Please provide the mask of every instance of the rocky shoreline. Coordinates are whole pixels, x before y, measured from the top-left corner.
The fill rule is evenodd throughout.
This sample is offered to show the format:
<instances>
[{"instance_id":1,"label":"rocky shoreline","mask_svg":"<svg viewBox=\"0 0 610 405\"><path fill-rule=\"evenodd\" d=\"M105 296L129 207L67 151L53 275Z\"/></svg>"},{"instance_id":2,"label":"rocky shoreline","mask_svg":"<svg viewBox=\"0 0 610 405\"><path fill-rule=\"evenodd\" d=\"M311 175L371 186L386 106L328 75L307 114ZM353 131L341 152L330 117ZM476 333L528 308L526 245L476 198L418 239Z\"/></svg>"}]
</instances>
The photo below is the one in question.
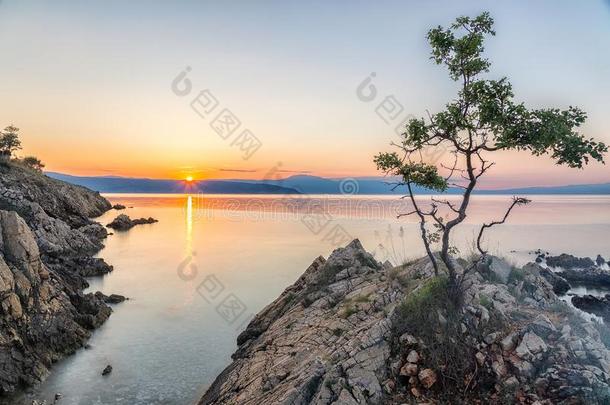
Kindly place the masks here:
<instances>
[{"instance_id":1,"label":"rocky shoreline","mask_svg":"<svg viewBox=\"0 0 610 405\"><path fill-rule=\"evenodd\" d=\"M105 301L105 296L82 293L88 284L85 278L109 273L113 268L101 259L91 257L100 250L107 235L106 228L90 219L99 216L111 208L111 204L98 193L49 178L40 173L8 163L0 165L0 309L2 313L0 325L0 395L4 396L24 387L40 382L47 376L53 363L85 345L93 330L102 324L112 311Z\"/></svg>"},{"instance_id":2,"label":"rocky shoreline","mask_svg":"<svg viewBox=\"0 0 610 405\"><path fill-rule=\"evenodd\" d=\"M233 361L216 379L201 399L200 404L356 404L456 403L601 404L610 402L610 332L606 326L585 320L559 298L537 263L515 268L495 257L467 276L464 308L456 311L443 299L443 277L435 276L427 257L399 267L377 263L357 240L344 248L335 250L328 259L317 258L298 280L256 316L237 340L238 348L232 357Z\"/></svg>"}]
</instances>

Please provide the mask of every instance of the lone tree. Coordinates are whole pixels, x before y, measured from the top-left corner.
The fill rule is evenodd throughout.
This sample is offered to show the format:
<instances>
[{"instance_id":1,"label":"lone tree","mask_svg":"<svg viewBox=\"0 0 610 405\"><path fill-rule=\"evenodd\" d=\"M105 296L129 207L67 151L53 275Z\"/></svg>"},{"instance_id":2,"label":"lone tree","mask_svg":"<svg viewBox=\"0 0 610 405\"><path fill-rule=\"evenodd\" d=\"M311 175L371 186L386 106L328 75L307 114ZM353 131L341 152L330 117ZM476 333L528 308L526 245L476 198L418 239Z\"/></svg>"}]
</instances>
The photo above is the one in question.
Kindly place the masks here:
<instances>
[{"instance_id":1,"label":"lone tree","mask_svg":"<svg viewBox=\"0 0 610 405\"><path fill-rule=\"evenodd\" d=\"M432 250L432 244L440 242L440 259L446 267L449 281L450 296L459 304L461 297L461 285L467 270L463 271L452 257L457 251L450 243L451 231L466 218L471 195L479 180L494 164L487 156L496 152L509 150L528 151L534 156L549 155L558 164L580 169L592 159L603 163L603 156L608 147L576 132L586 119L586 113L577 107L569 107L566 111L556 108L530 109L515 101L511 85L506 78L490 81L482 76L489 71L490 63L483 55L485 38L494 34L492 17L486 12L474 18L460 17L447 29L440 26L429 31L427 37L432 49L431 58L435 63L446 67L452 80L461 84L457 98L447 104L445 110L420 119L409 119L399 144L393 144L400 152L380 153L374 159L378 169L401 178L397 186L406 186L413 210L398 216L415 215L419 218L421 237L436 274L439 272L439 263ZM424 204L414 198L414 186L421 186L442 193L450 186L462 188L461 200L453 201L435 198ZM422 152L439 147L447 150L453 164L432 164L424 160ZM515 206L530 203L528 199L514 197L503 219L482 226L477 241L478 248L483 257L486 253L481 244L483 232L494 225L503 223Z\"/></svg>"},{"instance_id":2,"label":"lone tree","mask_svg":"<svg viewBox=\"0 0 610 405\"><path fill-rule=\"evenodd\" d=\"M21 143L19 139L19 129L11 125L5 128L0 134L0 155L9 160L13 153L21 148Z\"/></svg>"}]
</instances>

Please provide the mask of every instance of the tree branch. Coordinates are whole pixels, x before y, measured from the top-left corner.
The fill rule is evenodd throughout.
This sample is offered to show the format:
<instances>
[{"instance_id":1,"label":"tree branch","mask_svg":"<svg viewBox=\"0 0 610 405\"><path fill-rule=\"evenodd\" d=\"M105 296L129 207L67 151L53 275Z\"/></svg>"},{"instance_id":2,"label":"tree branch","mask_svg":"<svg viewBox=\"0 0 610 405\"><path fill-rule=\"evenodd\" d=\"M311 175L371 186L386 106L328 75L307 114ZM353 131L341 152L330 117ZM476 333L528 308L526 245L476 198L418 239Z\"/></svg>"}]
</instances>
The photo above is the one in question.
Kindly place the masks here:
<instances>
[{"instance_id":1,"label":"tree branch","mask_svg":"<svg viewBox=\"0 0 610 405\"><path fill-rule=\"evenodd\" d=\"M482 255L486 255L487 251L483 250L481 246L481 241L485 230L494 226L495 225L499 225L505 223L511 211L515 206L519 205L523 205L530 204L531 200L521 197L513 197L512 203L509 207L501 221L494 221L490 223L486 223L481 226L477 239L477 247L479 251Z\"/></svg>"}]
</instances>

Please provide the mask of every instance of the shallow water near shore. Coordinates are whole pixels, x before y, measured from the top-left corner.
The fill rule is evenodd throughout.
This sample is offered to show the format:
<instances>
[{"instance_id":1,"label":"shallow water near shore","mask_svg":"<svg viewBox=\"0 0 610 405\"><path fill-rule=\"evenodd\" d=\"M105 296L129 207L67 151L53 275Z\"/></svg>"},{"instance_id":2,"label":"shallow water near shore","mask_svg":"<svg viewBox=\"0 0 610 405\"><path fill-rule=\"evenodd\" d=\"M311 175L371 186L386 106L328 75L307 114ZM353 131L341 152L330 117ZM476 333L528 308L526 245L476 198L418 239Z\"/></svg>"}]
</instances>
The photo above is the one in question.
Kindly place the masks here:
<instances>
[{"instance_id":1,"label":"shallow water near shore","mask_svg":"<svg viewBox=\"0 0 610 405\"><path fill-rule=\"evenodd\" d=\"M56 392L64 396L57 404L187 404L196 402L215 377L229 362L236 345L235 340L252 316L273 300L288 286L294 282L318 255L326 256L338 245L344 245L355 236L381 261L388 260L396 264L422 256L424 251L418 238L417 225L412 219L395 220L395 214L409 210L397 197L341 196L278 197L272 196L107 195L110 201L131 207L123 211L111 211L96 219L105 225L121 212L133 218L155 217L159 223L138 226L127 232L117 232L109 237L99 256L114 266L114 271L102 278L91 279L89 291L123 294L130 300L113 306L114 313L105 324L93 334L89 347L57 363L47 381L15 399L13 403L44 399L51 403ZM490 253L504 255L517 265L535 259L531 252L539 248L552 254L569 253L579 256L610 256L610 196L534 196L531 206L517 208L506 224L492 229L486 237ZM458 230L455 241L462 254L468 255L479 223L502 216L511 196L474 196L471 217ZM111 375L100 376L107 364L114 366Z\"/></svg>"}]
</instances>

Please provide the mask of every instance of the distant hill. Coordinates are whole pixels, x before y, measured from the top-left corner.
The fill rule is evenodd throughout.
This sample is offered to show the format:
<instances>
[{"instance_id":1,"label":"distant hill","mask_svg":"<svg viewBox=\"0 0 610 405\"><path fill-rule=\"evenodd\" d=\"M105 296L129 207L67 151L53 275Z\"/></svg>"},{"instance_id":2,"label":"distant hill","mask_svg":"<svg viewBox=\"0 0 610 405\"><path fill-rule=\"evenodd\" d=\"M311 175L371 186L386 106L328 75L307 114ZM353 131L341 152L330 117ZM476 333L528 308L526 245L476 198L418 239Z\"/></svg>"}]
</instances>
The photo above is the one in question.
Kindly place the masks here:
<instances>
[{"instance_id":1,"label":"distant hill","mask_svg":"<svg viewBox=\"0 0 610 405\"><path fill-rule=\"evenodd\" d=\"M47 176L73 184L79 185L104 193L184 193L229 194L300 194L296 189L269 184L218 180L195 181L187 186L184 181L155 179L127 178L113 176L101 177L90 177L74 176L52 172L46 172Z\"/></svg>"},{"instance_id":2,"label":"distant hill","mask_svg":"<svg viewBox=\"0 0 610 405\"><path fill-rule=\"evenodd\" d=\"M395 178L368 177L331 179L308 175L297 175L279 180L247 180L243 179L221 180L207 180L194 182L186 188L185 181L118 177L114 176L98 177L90 177L74 176L51 172L46 172L48 176L105 193L183 193L187 192L217 194L347 194L370 195L402 195L406 193L405 187L395 188ZM610 183L574 185L547 187L536 187L490 190L477 190L475 194L509 194L513 195L542 194L610 194ZM415 187L413 191L417 194L430 194L431 190L421 187ZM450 188L446 194L458 194L463 191L458 188Z\"/></svg>"}]
</instances>

